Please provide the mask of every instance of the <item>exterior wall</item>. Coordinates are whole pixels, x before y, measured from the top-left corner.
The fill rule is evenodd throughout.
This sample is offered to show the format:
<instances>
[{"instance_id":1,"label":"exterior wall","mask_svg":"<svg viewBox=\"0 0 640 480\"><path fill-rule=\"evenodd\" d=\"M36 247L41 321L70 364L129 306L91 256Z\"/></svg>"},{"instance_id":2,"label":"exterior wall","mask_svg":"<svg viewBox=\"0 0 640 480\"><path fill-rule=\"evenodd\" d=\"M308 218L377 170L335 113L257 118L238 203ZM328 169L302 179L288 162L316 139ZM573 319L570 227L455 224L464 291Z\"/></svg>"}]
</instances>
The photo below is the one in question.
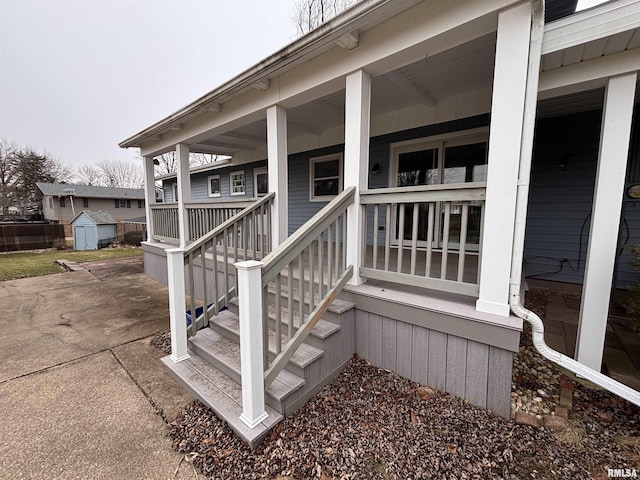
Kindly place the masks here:
<instances>
[{"instance_id":1,"label":"exterior wall","mask_svg":"<svg viewBox=\"0 0 640 480\"><path fill-rule=\"evenodd\" d=\"M98 198L88 198L88 207L83 207L83 197L74 197L75 216L69 197L65 197L65 207L60 207L60 202L59 197L44 196L43 200L43 212L45 219L56 221L71 221L77 214L86 209L95 210L103 210L108 212L117 220L126 220L145 216L144 200L140 199L142 202L142 208L138 208L138 199L129 199L131 203L131 208L115 208L114 199ZM52 198L52 208L49 208L49 198Z\"/></svg>"},{"instance_id":2,"label":"exterior wall","mask_svg":"<svg viewBox=\"0 0 640 480\"><path fill-rule=\"evenodd\" d=\"M202 201L219 202L239 200L254 197L254 170L266 166L266 159L261 161L243 164L224 166L226 167L208 171L191 174L191 201ZM230 173L241 170L245 171L245 195L230 195ZM163 180L163 196L164 202L172 202L176 201L173 190L177 180L174 178ZM208 177L213 175L220 175L220 197L208 197Z\"/></svg>"},{"instance_id":3,"label":"exterior wall","mask_svg":"<svg viewBox=\"0 0 640 480\"><path fill-rule=\"evenodd\" d=\"M593 111L538 120L532 169L525 247L525 276L564 283L581 284L583 280L589 234L600 134L602 111ZM629 263L631 259L630 246L640 245L640 202L624 195L619 236L618 256L614 280L616 288L628 289L637 278L637 273ZM640 183L640 130L636 125L633 134L628 177L629 184ZM635 117L637 121L639 111L637 107Z\"/></svg>"}]
</instances>

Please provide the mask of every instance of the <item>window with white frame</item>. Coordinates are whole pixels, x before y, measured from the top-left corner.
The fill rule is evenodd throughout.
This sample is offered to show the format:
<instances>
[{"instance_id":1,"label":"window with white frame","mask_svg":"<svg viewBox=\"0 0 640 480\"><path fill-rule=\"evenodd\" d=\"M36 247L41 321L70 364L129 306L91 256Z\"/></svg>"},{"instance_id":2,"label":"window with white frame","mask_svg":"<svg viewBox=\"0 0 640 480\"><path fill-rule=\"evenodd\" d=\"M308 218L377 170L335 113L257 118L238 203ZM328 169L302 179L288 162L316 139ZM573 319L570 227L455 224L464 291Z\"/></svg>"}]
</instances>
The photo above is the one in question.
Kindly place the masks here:
<instances>
[{"instance_id":1,"label":"window with white frame","mask_svg":"<svg viewBox=\"0 0 640 480\"><path fill-rule=\"evenodd\" d=\"M254 192L255 196L265 196L268 192L268 172L267 167L263 167L259 168L255 168L253 171L254 177Z\"/></svg>"},{"instance_id":2,"label":"window with white frame","mask_svg":"<svg viewBox=\"0 0 640 480\"><path fill-rule=\"evenodd\" d=\"M343 160L342 154L334 154L325 156L310 158L310 201L329 201L343 190L342 166Z\"/></svg>"},{"instance_id":3,"label":"window with white frame","mask_svg":"<svg viewBox=\"0 0 640 480\"><path fill-rule=\"evenodd\" d=\"M245 174L244 170L240 171L230 172L230 195L245 195Z\"/></svg>"},{"instance_id":4,"label":"window with white frame","mask_svg":"<svg viewBox=\"0 0 640 480\"><path fill-rule=\"evenodd\" d=\"M208 197L220 197L220 175L212 175L207 177L208 191Z\"/></svg>"}]
</instances>

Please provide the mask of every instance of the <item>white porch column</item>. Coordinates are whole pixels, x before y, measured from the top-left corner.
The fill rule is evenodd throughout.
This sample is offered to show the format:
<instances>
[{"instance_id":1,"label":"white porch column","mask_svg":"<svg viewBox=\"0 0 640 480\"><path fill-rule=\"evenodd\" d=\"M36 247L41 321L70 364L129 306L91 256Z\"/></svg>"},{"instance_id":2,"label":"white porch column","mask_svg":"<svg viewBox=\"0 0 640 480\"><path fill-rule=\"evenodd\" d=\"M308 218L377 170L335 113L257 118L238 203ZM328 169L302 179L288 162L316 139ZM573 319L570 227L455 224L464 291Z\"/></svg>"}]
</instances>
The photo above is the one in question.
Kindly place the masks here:
<instances>
[{"instance_id":1,"label":"white porch column","mask_svg":"<svg viewBox=\"0 0 640 480\"><path fill-rule=\"evenodd\" d=\"M531 24L531 7L529 3L523 3L500 12L498 19L496 58L495 62L488 160L487 184L482 244L479 298L476 303L476 310L507 317L509 313L509 285L512 244L514 229L518 171L521 146L529 51L529 43Z\"/></svg>"},{"instance_id":2,"label":"white porch column","mask_svg":"<svg viewBox=\"0 0 640 480\"><path fill-rule=\"evenodd\" d=\"M345 143L344 166L344 187L356 186L354 202L347 210L347 240L346 263L354 267L353 275L348 284L357 285L363 283L359 273L359 269L362 263L364 234L362 209L359 202L360 191L367 188L369 157L370 125L371 77L365 70L359 70L346 76L345 111Z\"/></svg>"},{"instance_id":3,"label":"white porch column","mask_svg":"<svg viewBox=\"0 0 640 480\"><path fill-rule=\"evenodd\" d=\"M287 143L287 110L278 104L267 108L267 138L268 160L268 182L269 192L275 192L272 219L272 248L274 248L285 240L288 236L288 166Z\"/></svg>"},{"instance_id":4,"label":"white porch column","mask_svg":"<svg viewBox=\"0 0 640 480\"><path fill-rule=\"evenodd\" d=\"M153 241L154 230L152 207L156 202L155 191L155 174L153 161L153 157L143 157L144 167L143 167L145 190L145 211L146 219L147 241Z\"/></svg>"},{"instance_id":5,"label":"white porch column","mask_svg":"<svg viewBox=\"0 0 640 480\"><path fill-rule=\"evenodd\" d=\"M187 328L185 312L185 284L184 261L184 251L182 248L166 249L167 261L170 322L171 342L171 360L176 363L189 358L187 343Z\"/></svg>"},{"instance_id":6,"label":"white porch column","mask_svg":"<svg viewBox=\"0 0 640 480\"><path fill-rule=\"evenodd\" d=\"M187 213L185 207L185 202L189 202L191 198L189 166L189 147L185 144L178 144L176 147L176 154L178 163L177 178L178 204L178 217L180 241L180 247L183 248L187 245L189 233Z\"/></svg>"},{"instance_id":7,"label":"white porch column","mask_svg":"<svg viewBox=\"0 0 640 480\"><path fill-rule=\"evenodd\" d=\"M605 95L598 162L588 245L578 332L576 344L576 360L597 371L601 370L613 273L616 257L619 223L624 189L636 84L637 73L630 74L609 79Z\"/></svg>"},{"instance_id":8,"label":"white porch column","mask_svg":"<svg viewBox=\"0 0 640 480\"><path fill-rule=\"evenodd\" d=\"M263 334L261 270L262 262L250 260L234 264L238 271L239 328L240 344L242 397L243 411L239 418L251 429L260 424L268 415L265 409L264 394Z\"/></svg>"}]
</instances>

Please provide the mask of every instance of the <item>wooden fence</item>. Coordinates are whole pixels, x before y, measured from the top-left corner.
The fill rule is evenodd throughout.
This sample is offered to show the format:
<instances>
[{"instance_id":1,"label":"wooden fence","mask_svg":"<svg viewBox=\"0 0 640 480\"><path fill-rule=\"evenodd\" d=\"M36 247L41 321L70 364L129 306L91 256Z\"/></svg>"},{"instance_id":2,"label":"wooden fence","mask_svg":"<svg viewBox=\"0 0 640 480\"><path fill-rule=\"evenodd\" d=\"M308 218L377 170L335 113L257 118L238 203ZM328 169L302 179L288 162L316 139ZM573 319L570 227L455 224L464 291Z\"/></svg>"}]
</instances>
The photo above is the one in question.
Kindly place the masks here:
<instances>
[{"instance_id":1,"label":"wooden fence","mask_svg":"<svg viewBox=\"0 0 640 480\"><path fill-rule=\"evenodd\" d=\"M65 242L65 235L63 225L59 225L36 223L13 223L11 224L0 224L0 251L4 252L45 248L51 248L55 246L56 241Z\"/></svg>"}]
</instances>

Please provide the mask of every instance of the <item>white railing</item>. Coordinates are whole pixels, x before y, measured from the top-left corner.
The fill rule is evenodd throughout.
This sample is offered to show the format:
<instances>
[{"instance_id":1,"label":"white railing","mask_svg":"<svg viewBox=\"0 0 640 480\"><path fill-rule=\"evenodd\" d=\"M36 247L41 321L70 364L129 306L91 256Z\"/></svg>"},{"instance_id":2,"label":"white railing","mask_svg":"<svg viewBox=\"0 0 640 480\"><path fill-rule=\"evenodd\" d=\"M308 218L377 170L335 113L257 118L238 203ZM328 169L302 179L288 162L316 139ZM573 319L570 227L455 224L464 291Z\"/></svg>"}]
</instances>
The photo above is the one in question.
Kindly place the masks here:
<instances>
[{"instance_id":1,"label":"white railing","mask_svg":"<svg viewBox=\"0 0 640 480\"><path fill-rule=\"evenodd\" d=\"M155 204L151 206L152 221L153 229L153 240L157 240L171 242L179 241L178 207L176 203L164 203L162 204Z\"/></svg>"},{"instance_id":2,"label":"white railing","mask_svg":"<svg viewBox=\"0 0 640 480\"><path fill-rule=\"evenodd\" d=\"M193 202L185 203L186 215L188 226L189 238L190 242L196 240L215 228L235 215L251 204L256 199L249 199L240 201L215 203Z\"/></svg>"},{"instance_id":3,"label":"white railing","mask_svg":"<svg viewBox=\"0 0 640 480\"><path fill-rule=\"evenodd\" d=\"M479 289L479 258L481 247L484 202L486 187L484 183L435 185L378 189L362 191L360 199L365 220L364 235L365 253L360 272L362 277L452 292L477 297Z\"/></svg>"},{"instance_id":4,"label":"white railing","mask_svg":"<svg viewBox=\"0 0 640 480\"><path fill-rule=\"evenodd\" d=\"M346 221L347 209L354 201L355 188L351 187L340 194L260 262L242 262L237 265L239 274L240 326L241 367L243 404L242 420L252 429L266 416L264 406L264 389L270 385L303 342L353 274L353 265L346 265Z\"/></svg>"},{"instance_id":5,"label":"white railing","mask_svg":"<svg viewBox=\"0 0 640 480\"><path fill-rule=\"evenodd\" d=\"M173 361L177 362L187 357L187 340L201 328L208 325L210 319L223 309L238 292L238 277L233 264L237 262L263 259L271 250L271 210L274 194L270 194L256 201L184 249L178 248L166 250L169 280L169 294L172 350L171 357ZM192 318L191 324L186 326L185 307L187 294ZM197 315L198 307L203 310Z\"/></svg>"}]
</instances>

